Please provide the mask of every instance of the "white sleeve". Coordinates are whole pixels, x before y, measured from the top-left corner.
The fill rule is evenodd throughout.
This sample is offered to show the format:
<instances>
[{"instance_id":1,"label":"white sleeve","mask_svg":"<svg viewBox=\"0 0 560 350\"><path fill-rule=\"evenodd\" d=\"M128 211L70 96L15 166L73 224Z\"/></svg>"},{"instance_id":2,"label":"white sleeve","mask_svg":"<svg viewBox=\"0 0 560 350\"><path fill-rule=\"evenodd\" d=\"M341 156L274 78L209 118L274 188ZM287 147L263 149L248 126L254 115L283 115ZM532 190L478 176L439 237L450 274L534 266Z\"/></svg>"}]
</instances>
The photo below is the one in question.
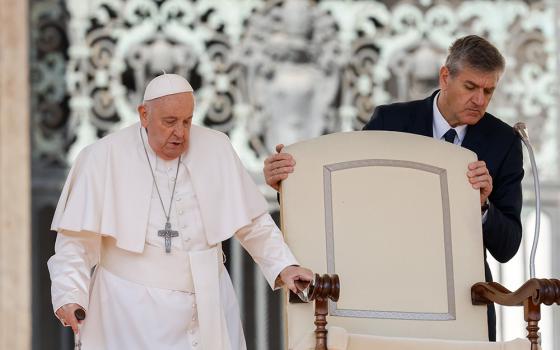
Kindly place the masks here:
<instances>
[{"instance_id":1,"label":"white sleeve","mask_svg":"<svg viewBox=\"0 0 560 350\"><path fill-rule=\"evenodd\" d=\"M47 263L49 270L52 284L51 289L53 309L55 312L62 306L69 303L77 303L87 311L89 302L89 290L92 270L99 260L101 237L97 234L83 231L79 233L65 230L58 233L55 245L55 254L49 259Z\"/></svg>"},{"instance_id":2,"label":"white sleeve","mask_svg":"<svg viewBox=\"0 0 560 350\"><path fill-rule=\"evenodd\" d=\"M277 282L280 272L286 267L292 265L299 265L283 238L283 235L268 213L265 213L256 218L249 224L238 230L235 235L239 242L248 252L259 266L272 289L276 289L282 286Z\"/></svg>"}]
</instances>

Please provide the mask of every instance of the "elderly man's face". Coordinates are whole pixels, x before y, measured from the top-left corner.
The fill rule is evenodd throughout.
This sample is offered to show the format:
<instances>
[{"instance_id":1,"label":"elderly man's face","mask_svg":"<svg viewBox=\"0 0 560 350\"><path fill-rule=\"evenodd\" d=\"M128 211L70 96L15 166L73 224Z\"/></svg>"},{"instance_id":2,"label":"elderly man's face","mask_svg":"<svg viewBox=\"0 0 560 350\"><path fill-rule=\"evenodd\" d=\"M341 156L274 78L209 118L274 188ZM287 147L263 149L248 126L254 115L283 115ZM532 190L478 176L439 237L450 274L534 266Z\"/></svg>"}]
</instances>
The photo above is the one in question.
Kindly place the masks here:
<instances>
[{"instance_id":1,"label":"elderly man's face","mask_svg":"<svg viewBox=\"0 0 560 350\"><path fill-rule=\"evenodd\" d=\"M451 76L448 68L444 66L440 71L440 82L441 92L438 98L438 107L449 124L453 127L460 125L474 125L484 116L487 107L491 99L501 74L501 71L489 72L485 72L474 69L467 66L462 67L455 76Z\"/></svg>"},{"instance_id":2,"label":"elderly man's face","mask_svg":"<svg viewBox=\"0 0 560 350\"><path fill-rule=\"evenodd\" d=\"M157 155L164 160L172 160L177 158L188 149L190 131L194 107L194 97L192 93L179 93L148 101L138 107L141 124L147 131L149 144Z\"/></svg>"}]
</instances>

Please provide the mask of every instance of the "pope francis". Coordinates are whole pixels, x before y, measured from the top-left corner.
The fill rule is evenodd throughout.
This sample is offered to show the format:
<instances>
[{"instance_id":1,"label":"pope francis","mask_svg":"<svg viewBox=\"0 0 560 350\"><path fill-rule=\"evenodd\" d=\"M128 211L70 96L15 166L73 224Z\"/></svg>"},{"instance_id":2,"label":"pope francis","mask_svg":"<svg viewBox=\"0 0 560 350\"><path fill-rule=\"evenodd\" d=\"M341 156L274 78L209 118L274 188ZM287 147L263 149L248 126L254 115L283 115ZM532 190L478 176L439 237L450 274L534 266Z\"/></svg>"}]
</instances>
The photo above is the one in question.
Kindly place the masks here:
<instances>
[{"instance_id":1,"label":"pope francis","mask_svg":"<svg viewBox=\"0 0 560 350\"><path fill-rule=\"evenodd\" d=\"M54 254L48 262L52 285L52 302L57 318L81 337L82 350L145 349L174 350L178 349L233 350L246 348L238 307L231 281L223 264L222 241L235 236L258 264L273 289L285 285L295 291L295 280L311 280L312 272L299 266L283 239L281 233L267 213L266 202L245 170L225 134L191 124L195 104L193 90L187 80L175 74L163 74L151 81L145 90L144 101L138 108L140 122L107 136L84 149L79 155L68 176L53 219L52 229L58 232ZM87 317L79 327L74 312L79 308L85 309Z\"/></svg>"}]
</instances>

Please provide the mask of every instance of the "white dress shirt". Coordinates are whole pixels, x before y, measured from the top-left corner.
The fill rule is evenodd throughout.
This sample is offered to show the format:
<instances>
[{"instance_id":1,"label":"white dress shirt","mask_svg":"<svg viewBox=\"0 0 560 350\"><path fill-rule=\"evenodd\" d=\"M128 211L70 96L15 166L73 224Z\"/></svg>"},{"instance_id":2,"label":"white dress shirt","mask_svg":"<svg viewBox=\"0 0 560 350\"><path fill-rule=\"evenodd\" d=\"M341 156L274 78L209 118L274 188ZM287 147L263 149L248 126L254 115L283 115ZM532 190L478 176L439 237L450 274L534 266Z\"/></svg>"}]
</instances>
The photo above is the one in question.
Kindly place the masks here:
<instances>
[{"instance_id":1,"label":"white dress shirt","mask_svg":"<svg viewBox=\"0 0 560 350\"><path fill-rule=\"evenodd\" d=\"M444 140L443 137L448 130L452 128L449 124L445 119L439 109L437 105L437 101L439 97L440 93L439 91L434 99L433 106L433 137L439 140ZM465 137L467 130L467 125L461 125L454 128L457 134L453 143L456 145L461 145Z\"/></svg>"},{"instance_id":2,"label":"white dress shirt","mask_svg":"<svg viewBox=\"0 0 560 350\"><path fill-rule=\"evenodd\" d=\"M437 101L441 92L438 92L434 99L433 106L433 138L440 140L444 140L444 135L448 130L452 128L449 124L445 119L439 109L437 105ZM454 140L453 144L460 146L464 140L467 130L468 125L460 125L454 128L457 134ZM488 210L486 210L482 216L482 223L486 222Z\"/></svg>"}]
</instances>

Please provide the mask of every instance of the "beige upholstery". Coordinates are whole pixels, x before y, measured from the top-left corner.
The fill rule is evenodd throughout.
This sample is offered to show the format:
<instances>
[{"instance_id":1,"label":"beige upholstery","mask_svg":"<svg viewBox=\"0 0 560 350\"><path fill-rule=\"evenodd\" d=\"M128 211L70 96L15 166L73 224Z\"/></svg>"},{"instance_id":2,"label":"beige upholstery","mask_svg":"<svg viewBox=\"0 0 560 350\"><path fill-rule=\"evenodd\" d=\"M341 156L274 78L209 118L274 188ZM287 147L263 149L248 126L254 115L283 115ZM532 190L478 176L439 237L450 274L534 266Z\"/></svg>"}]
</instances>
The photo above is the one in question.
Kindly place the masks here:
<instances>
[{"instance_id":1,"label":"beige upholstery","mask_svg":"<svg viewBox=\"0 0 560 350\"><path fill-rule=\"evenodd\" d=\"M530 349L530 344L528 340L524 339L516 339L511 341L495 343L491 342L459 341L432 339L406 338L398 338L356 334L348 334L345 329L338 327L330 327L327 342L329 350L436 350L526 350ZM309 333L305 339L294 350L315 350L315 339L313 333Z\"/></svg>"},{"instance_id":2,"label":"beige upholstery","mask_svg":"<svg viewBox=\"0 0 560 350\"><path fill-rule=\"evenodd\" d=\"M293 155L297 163L294 173L282 183L281 194L282 227L287 241L301 264L319 273L335 273L340 276L341 292L339 302L329 304L329 325L342 327L351 333L387 336L482 341L487 340L486 306L472 306L469 288L476 282L484 281L483 252L478 193L469 184L466 177L467 164L477 159L472 151L425 137L402 133L378 131L356 132L332 134L289 146L284 150ZM311 304L286 304L286 329L289 349L304 340L313 329L313 308ZM351 336L351 344L362 342L362 336Z\"/></svg>"}]
</instances>

